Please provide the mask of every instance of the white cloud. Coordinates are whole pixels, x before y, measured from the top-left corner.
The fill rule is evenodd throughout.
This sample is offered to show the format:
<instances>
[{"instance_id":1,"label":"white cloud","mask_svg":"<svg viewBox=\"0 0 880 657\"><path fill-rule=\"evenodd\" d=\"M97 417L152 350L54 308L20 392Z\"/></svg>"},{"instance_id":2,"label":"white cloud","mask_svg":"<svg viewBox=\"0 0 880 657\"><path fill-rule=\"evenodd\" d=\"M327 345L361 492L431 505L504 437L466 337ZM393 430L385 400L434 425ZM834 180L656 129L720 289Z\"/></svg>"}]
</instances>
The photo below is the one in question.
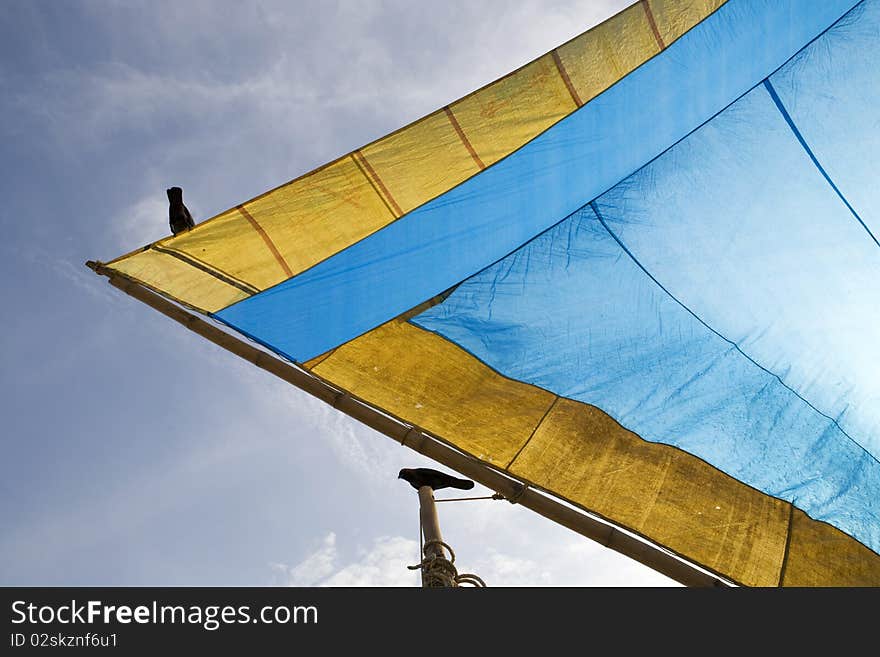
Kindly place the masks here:
<instances>
[{"instance_id":1,"label":"white cloud","mask_svg":"<svg viewBox=\"0 0 880 657\"><path fill-rule=\"evenodd\" d=\"M290 586L360 587L415 586L419 581L418 572L406 568L418 561L419 548L416 541L397 536L375 538L371 548L360 553L356 559L341 565L336 544L336 534L331 532L324 539L321 547L293 566L277 563L269 564L281 578L281 583Z\"/></svg>"},{"instance_id":2,"label":"white cloud","mask_svg":"<svg viewBox=\"0 0 880 657\"><path fill-rule=\"evenodd\" d=\"M293 586L314 586L332 574L336 568L337 557L336 534L331 532L324 539L320 548L310 554L295 566L289 567L283 564L271 564L273 568L284 576L286 585Z\"/></svg>"},{"instance_id":3,"label":"white cloud","mask_svg":"<svg viewBox=\"0 0 880 657\"><path fill-rule=\"evenodd\" d=\"M676 582L643 566L635 561L537 515L524 508L504 502L445 503L438 506L444 539L455 549L458 574L470 573L479 576L489 587L554 586L582 587L589 586L651 586L662 587L679 586ZM406 569L419 561L418 539L399 536L383 536L374 539L370 547L358 549L353 557L344 559L335 533L329 533L318 548L294 565L271 564L276 573L275 584L296 586L420 586L419 572Z\"/></svg>"},{"instance_id":4,"label":"white cloud","mask_svg":"<svg viewBox=\"0 0 880 657\"><path fill-rule=\"evenodd\" d=\"M217 3L186 3L175 7L173 21L137 6L124 15L94 5L95 20L105 24L101 38L115 44L114 57L86 67L72 65L44 72L36 85L12 91L8 100L20 114L31 115L66 144L99 144L125 131L161 137L169 125L188 127L177 143L162 139L163 158L175 156L167 150L202 151L219 141L239 144L236 136L248 135L249 149L238 149L234 158L219 161L236 169L239 161L274 160L281 176L268 187L302 172L291 166L290 153L308 153L313 167L435 110L522 65L629 3L624 0L584 3L559 2L525 6L498 1L490 8L452 2L428 12L411 2L314 3L313 11L303 11L302 3L268 3L255 10ZM224 47L199 35L222 34L231 19L237 26ZM286 148L267 153L260 145L278 142ZM209 61L210 56L225 57L225 61ZM147 166L164 166L154 161Z\"/></svg>"},{"instance_id":5,"label":"white cloud","mask_svg":"<svg viewBox=\"0 0 880 657\"><path fill-rule=\"evenodd\" d=\"M517 556L489 548L485 556L473 562L474 571L491 586L567 586L571 587L592 586L678 586L675 582L658 573L647 572L643 566L581 536L572 535L566 539L552 543L535 541L523 551L530 557ZM522 546L516 546L518 555L522 550Z\"/></svg>"},{"instance_id":6,"label":"white cloud","mask_svg":"<svg viewBox=\"0 0 880 657\"><path fill-rule=\"evenodd\" d=\"M114 236L120 250L124 252L153 242L167 236L170 232L168 225L168 210L167 201L163 201L163 197L158 194L151 194L135 202L128 208L120 212L112 227Z\"/></svg>"},{"instance_id":7,"label":"white cloud","mask_svg":"<svg viewBox=\"0 0 880 657\"><path fill-rule=\"evenodd\" d=\"M323 581L322 586L369 587L392 586L412 586L420 581L418 571L409 570L407 566L414 565L418 560L418 545L416 541L400 537L380 537L375 540L372 549L361 556L358 561L348 564Z\"/></svg>"}]
</instances>

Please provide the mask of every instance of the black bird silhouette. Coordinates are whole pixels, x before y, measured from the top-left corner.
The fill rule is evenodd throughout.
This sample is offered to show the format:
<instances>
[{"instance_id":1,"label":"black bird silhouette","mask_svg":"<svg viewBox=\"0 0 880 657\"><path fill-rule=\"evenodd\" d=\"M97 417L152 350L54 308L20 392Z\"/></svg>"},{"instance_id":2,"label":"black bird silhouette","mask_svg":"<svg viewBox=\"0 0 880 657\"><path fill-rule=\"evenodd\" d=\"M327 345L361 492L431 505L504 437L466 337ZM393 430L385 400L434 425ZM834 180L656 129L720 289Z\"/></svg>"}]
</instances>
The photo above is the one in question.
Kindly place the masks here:
<instances>
[{"instance_id":1,"label":"black bird silhouette","mask_svg":"<svg viewBox=\"0 0 880 657\"><path fill-rule=\"evenodd\" d=\"M418 489L424 486L429 486L434 490L450 487L466 490L474 488L474 482L466 479L460 479L452 476L432 469L422 468L405 468L400 470L398 478L403 479L411 484L413 488Z\"/></svg>"},{"instance_id":2,"label":"black bird silhouette","mask_svg":"<svg viewBox=\"0 0 880 657\"><path fill-rule=\"evenodd\" d=\"M188 230L194 227L195 223L189 211L184 204L182 198L182 188L178 187L173 187L166 190L169 201L169 222L172 233L175 235L185 230Z\"/></svg>"}]
</instances>

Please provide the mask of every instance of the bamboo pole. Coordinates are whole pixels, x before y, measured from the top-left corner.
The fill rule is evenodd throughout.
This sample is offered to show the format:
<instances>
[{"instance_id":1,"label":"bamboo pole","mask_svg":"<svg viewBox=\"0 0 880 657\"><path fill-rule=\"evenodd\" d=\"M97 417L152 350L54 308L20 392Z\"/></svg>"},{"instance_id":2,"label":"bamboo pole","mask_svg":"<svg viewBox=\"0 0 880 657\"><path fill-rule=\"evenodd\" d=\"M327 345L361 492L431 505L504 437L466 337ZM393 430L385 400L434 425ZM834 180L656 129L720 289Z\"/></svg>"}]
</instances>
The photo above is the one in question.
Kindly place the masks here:
<instances>
[{"instance_id":1,"label":"bamboo pole","mask_svg":"<svg viewBox=\"0 0 880 657\"><path fill-rule=\"evenodd\" d=\"M429 486L421 486L418 490L418 494L420 505L420 520L426 546L424 556L429 557L443 557L442 538L436 506L433 494L433 489Z\"/></svg>"},{"instance_id":2,"label":"bamboo pole","mask_svg":"<svg viewBox=\"0 0 880 657\"><path fill-rule=\"evenodd\" d=\"M85 264L99 275L107 276L111 285L181 324L190 330L234 354L331 405L338 410L414 450L501 494L509 501L520 504L551 520L651 568L686 586L699 587L730 586L728 582L647 541L620 530L608 522L601 521L534 489L525 483L449 446L440 439L385 412L354 396L295 364L284 361L222 330L130 279L96 262L90 261Z\"/></svg>"}]
</instances>

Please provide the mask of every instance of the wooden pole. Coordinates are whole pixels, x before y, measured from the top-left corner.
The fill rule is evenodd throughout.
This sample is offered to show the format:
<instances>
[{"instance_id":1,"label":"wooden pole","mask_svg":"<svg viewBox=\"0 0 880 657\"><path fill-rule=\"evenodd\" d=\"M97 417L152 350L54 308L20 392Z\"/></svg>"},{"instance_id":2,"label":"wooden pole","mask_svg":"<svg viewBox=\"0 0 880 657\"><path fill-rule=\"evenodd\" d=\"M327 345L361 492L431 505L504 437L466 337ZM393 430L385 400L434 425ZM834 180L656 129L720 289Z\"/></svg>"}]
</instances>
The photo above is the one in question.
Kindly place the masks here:
<instances>
[{"instance_id":1,"label":"wooden pole","mask_svg":"<svg viewBox=\"0 0 880 657\"><path fill-rule=\"evenodd\" d=\"M433 493L433 489L429 486L421 486L418 491L420 506L420 519L426 547L424 556L429 557L433 556L438 557L443 557L442 539L436 507Z\"/></svg>"},{"instance_id":2,"label":"wooden pole","mask_svg":"<svg viewBox=\"0 0 880 657\"><path fill-rule=\"evenodd\" d=\"M729 582L644 539L638 538L560 501L524 482L450 446L440 438L409 424L334 386L329 382L293 363L286 362L220 329L123 275L98 263L90 261L85 264L100 275L107 276L111 285L176 321L195 333L318 398L344 413L414 450L501 494L509 501L520 504L578 533L639 562L686 586L707 587L730 586Z\"/></svg>"},{"instance_id":3,"label":"wooden pole","mask_svg":"<svg viewBox=\"0 0 880 657\"><path fill-rule=\"evenodd\" d=\"M420 504L420 522L424 540L422 568L422 586L426 588L445 587L454 587L457 573L453 564L445 559L444 551L435 500L433 494L433 489L429 486L422 486L417 490Z\"/></svg>"}]
</instances>

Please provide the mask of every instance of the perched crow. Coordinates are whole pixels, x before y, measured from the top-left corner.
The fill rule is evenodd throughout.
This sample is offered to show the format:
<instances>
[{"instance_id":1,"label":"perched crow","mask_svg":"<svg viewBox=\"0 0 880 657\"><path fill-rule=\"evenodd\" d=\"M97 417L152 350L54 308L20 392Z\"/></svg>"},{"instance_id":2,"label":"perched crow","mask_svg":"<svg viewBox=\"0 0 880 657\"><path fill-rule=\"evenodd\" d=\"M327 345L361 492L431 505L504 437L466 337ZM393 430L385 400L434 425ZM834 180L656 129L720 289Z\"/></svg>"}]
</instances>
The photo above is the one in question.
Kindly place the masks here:
<instances>
[{"instance_id":1,"label":"perched crow","mask_svg":"<svg viewBox=\"0 0 880 657\"><path fill-rule=\"evenodd\" d=\"M435 470L424 468L415 468L413 469L405 468L400 470L398 478L403 479L411 484L416 490L424 486L429 486L434 490L450 487L466 490L474 488L474 482L466 479L459 479L444 473Z\"/></svg>"},{"instance_id":2,"label":"perched crow","mask_svg":"<svg viewBox=\"0 0 880 657\"><path fill-rule=\"evenodd\" d=\"M183 203L182 196L182 189L179 187L173 187L166 190L169 201L169 220L171 231L175 235L182 231L191 229L195 225L191 214Z\"/></svg>"}]
</instances>

